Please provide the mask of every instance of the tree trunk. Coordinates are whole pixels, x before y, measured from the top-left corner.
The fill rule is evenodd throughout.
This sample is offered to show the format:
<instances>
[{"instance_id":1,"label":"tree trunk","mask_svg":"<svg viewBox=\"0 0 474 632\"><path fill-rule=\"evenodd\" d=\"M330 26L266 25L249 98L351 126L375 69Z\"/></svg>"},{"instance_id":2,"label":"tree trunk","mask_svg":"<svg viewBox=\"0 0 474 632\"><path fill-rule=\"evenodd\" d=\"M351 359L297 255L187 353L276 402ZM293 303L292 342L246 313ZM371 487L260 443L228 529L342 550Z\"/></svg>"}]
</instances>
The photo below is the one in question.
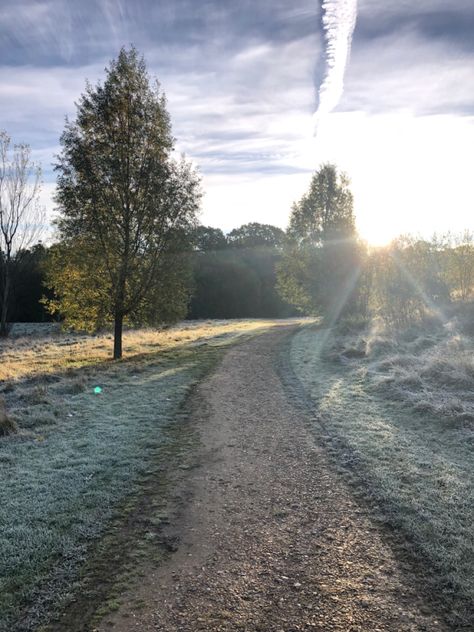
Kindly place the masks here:
<instances>
[{"instance_id":1,"label":"tree trunk","mask_svg":"<svg viewBox=\"0 0 474 632\"><path fill-rule=\"evenodd\" d=\"M114 332L114 347L113 358L114 360L122 358L122 341L123 319L123 313L115 313Z\"/></svg>"},{"instance_id":2,"label":"tree trunk","mask_svg":"<svg viewBox=\"0 0 474 632\"><path fill-rule=\"evenodd\" d=\"M10 263L8 261L4 263L5 267L3 282L3 290L0 311L0 336L4 337L8 336L8 325L7 321L8 311L9 294L10 286L10 276L8 268Z\"/></svg>"}]
</instances>

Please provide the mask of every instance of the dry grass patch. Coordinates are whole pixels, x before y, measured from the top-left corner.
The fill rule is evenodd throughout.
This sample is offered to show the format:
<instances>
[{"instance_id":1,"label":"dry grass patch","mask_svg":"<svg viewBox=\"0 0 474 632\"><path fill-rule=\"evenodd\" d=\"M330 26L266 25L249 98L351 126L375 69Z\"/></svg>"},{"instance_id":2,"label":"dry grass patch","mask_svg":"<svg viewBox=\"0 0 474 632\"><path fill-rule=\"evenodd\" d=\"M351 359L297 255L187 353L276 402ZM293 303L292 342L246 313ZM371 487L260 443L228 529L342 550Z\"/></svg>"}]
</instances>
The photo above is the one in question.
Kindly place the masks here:
<instances>
[{"instance_id":1,"label":"dry grass patch","mask_svg":"<svg viewBox=\"0 0 474 632\"><path fill-rule=\"evenodd\" d=\"M108 333L97 335L62 334L56 333L43 337L25 336L0 341L0 382L23 378L34 375L61 372L68 367L76 368L93 365L110 360L112 349L112 336ZM125 331L123 339L124 359L129 359L135 356L152 353L161 350L169 351L181 346L195 343L201 345L209 344L216 345L273 327L300 321L293 319L276 321L272 320L247 319L241 320L206 321L188 321L175 326L159 329L143 329Z\"/></svg>"}]
</instances>

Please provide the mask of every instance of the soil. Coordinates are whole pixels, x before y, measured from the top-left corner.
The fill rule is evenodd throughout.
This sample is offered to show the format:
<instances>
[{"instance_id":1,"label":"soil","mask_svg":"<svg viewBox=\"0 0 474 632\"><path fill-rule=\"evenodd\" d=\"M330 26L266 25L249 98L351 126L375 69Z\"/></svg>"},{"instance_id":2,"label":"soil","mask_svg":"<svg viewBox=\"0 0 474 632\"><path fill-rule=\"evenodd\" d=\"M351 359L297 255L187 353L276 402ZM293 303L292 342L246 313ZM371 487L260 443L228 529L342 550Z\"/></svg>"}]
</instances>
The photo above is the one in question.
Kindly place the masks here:
<instances>
[{"instance_id":1,"label":"soil","mask_svg":"<svg viewBox=\"0 0 474 632\"><path fill-rule=\"evenodd\" d=\"M193 394L192 422L201 436L195 464L182 479L164 536L177 549L159 563L141 561L140 578L121 595L118 609L103 620L96 630L186 632L206 631L293 632L301 630L359 632L439 631L448 629L420 596L419 582L401 565L382 526L373 521L369 507L360 503L331 463L313 428L314 421L292 402L280 378L278 357L286 337L294 332L294 328L281 328L229 349L216 371Z\"/></svg>"}]
</instances>

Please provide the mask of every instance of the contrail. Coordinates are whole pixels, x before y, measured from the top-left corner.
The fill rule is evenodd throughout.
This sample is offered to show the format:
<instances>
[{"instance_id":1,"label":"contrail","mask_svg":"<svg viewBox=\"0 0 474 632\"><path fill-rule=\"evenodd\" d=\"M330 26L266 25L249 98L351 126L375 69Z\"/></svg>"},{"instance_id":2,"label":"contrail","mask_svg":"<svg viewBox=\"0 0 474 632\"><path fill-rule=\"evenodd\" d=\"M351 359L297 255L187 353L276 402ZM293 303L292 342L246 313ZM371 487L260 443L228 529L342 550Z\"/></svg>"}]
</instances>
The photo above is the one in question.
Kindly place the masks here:
<instances>
[{"instance_id":1,"label":"contrail","mask_svg":"<svg viewBox=\"0 0 474 632\"><path fill-rule=\"evenodd\" d=\"M318 108L314 115L316 127L315 134L322 117L334 109L342 96L344 75L349 57L352 38L357 16L357 0L322 0L322 24L325 35L326 49L326 73L324 79L319 88L318 95Z\"/></svg>"}]
</instances>

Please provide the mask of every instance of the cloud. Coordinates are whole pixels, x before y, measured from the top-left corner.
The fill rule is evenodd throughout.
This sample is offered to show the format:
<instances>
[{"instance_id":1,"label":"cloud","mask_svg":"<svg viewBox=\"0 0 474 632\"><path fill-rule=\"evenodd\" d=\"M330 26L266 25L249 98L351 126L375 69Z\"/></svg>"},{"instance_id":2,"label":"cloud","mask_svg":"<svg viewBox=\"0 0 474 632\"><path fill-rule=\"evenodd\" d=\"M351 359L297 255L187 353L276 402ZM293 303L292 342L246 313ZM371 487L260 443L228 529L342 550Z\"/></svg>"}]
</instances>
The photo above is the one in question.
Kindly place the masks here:
<instances>
[{"instance_id":1,"label":"cloud","mask_svg":"<svg viewBox=\"0 0 474 632\"><path fill-rule=\"evenodd\" d=\"M247 222L257 222L273 224L285 229L288 224L289 211L293 202L300 197L309 184L310 177L309 173L284 174L261 174L257 176L248 174L222 175L205 176L204 181L204 211L201 219L204 224L218 226L227 231Z\"/></svg>"},{"instance_id":2,"label":"cloud","mask_svg":"<svg viewBox=\"0 0 474 632\"><path fill-rule=\"evenodd\" d=\"M418 115L439 114L453 114L468 115L474 113L474 74L472 70L474 62L474 51L470 54L453 49L445 39L427 39L411 28L405 28L400 31L354 45L352 51L351 64L346 76L345 89L339 108L340 111L362 111L370 113L380 113L406 109Z\"/></svg>"},{"instance_id":3,"label":"cloud","mask_svg":"<svg viewBox=\"0 0 474 632\"><path fill-rule=\"evenodd\" d=\"M357 15L357 0L322 0L322 21L326 45L326 74L324 80L319 88L319 101L316 113L316 121L320 120L323 116L330 113L337 105L343 92L344 75L350 52L351 42Z\"/></svg>"},{"instance_id":4,"label":"cloud","mask_svg":"<svg viewBox=\"0 0 474 632\"><path fill-rule=\"evenodd\" d=\"M474 6L471 0L457 0L448 4L445 0L419 0L415 3L410 0L388 0L382 3L378 0L359 0L358 26L354 38L355 45L363 44L364 40L374 39L407 30L413 31L426 40L443 41L458 50L474 50L474 40L472 36L474 28Z\"/></svg>"},{"instance_id":5,"label":"cloud","mask_svg":"<svg viewBox=\"0 0 474 632\"><path fill-rule=\"evenodd\" d=\"M129 3L122 0L82 0L78 3L67 0L18 0L13 4L4 3L0 8L0 58L3 64L16 65L33 64L43 66L57 66L66 62L70 68L93 63L98 58L116 56L120 46L134 43L143 51L160 48L164 54L168 54L171 63L176 52L193 49L219 51L222 58L241 50L242 44L271 41L284 44L309 35L315 31L313 18L317 12L314 0L296 0L289 8L287 0L238 0L159 0L135 0ZM199 55L194 59L200 65Z\"/></svg>"},{"instance_id":6,"label":"cloud","mask_svg":"<svg viewBox=\"0 0 474 632\"><path fill-rule=\"evenodd\" d=\"M204 176L244 174L257 178L308 172L308 167L297 162L297 144L311 133L310 118L314 99L312 85L313 61L318 51L318 41L314 35L278 44L271 41L265 43L243 40L239 50L228 56L214 59L211 68L207 56L201 52L201 62L192 61L197 51L185 48L170 60L161 55L162 47L151 48L146 54L150 74L158 76L166 93L178 151L183 151L196 162ZM31 66L17 67L0 67L0 83L4 88L5 97L0 103L0 119L9 122L8 129L16 141L28 141L33 147L35 159L42 160L45 182L53 183L55 176L51 163L59 150L58 141L64 125L64 115L75 116L74 102L84 90L86 77L93 82L104 77L105 59L71 70L66 66L36 68Z\"/></svg>"},{"instance_id":7,"label":"cloud","mask_svg":"<svg viewBox=\"0 0 474 632\"><path fill-rule=\"evenodd\" d=\"M384 193L399 177L410 183L411 199L404 222L416 216L414 208L422 206L422 193L414 193L415 179L392 156L401 161L402 150L417 158L417 162L406 160L425 187L434 173L438 192L429 198L437 222L442 214L436 200L448 200L448 190L463 190L456 203L463 213L474 201L468 187L456 185L456 171L464 177L472 136L469 116L474 113L474 42L468 33L474 21L473 0L417 0L358 0L357 27L352 38L351 63L344 70L351 17L334 42L340 64L321 106L330 107L345 80L342 96L315 143L311 118L315 108L314 84L321 86L326 75L320 63L327 60L320 4L313 0L159 0L81 0L17 0L14 4L0 3L0 122L15 140L31 143L34 157L42 162L46 184L42 198L50 209L55 177L51 165L67 115L75 115L74 102L84 90L86 77L93 82L104 78L104 67L117 55L119 47L133 42L144 55L151 75L159 78L166 93L178 151L185 151L202 170L206 191L203 220L229 229L252 218L285 226L292 202L300 197L309 184L310 174L322 160L333 159L353 175L357 211L366 228L380 216L379 209L403 205L399 186L388 198ZM432 161L432 154L440 155L449 152L449 168L444 182ZM429 133L438 141L438 154L431 143Z\"/></svg>"}]
</instances>

